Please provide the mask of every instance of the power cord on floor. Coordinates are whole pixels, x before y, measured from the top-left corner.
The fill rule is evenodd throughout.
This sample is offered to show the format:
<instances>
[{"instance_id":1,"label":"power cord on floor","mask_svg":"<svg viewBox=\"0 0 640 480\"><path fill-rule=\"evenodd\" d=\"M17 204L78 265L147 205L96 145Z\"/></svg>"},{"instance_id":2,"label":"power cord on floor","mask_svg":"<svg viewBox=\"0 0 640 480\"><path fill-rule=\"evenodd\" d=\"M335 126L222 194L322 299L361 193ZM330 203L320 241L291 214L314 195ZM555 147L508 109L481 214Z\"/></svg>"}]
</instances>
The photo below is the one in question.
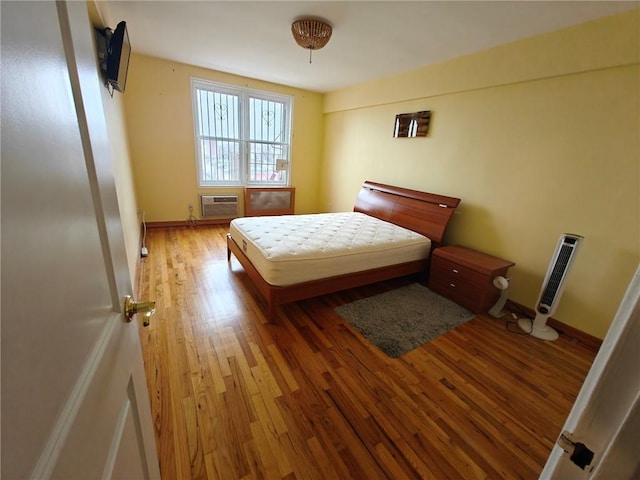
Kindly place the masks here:
<instances>
[{"instance_id":1,"label":"power cord on floor","mask_svg":"<svg viewBox=\"0 0 640 480\"><path fill-rule=\"evenodd\" d=\"M197 219L193 214L193 205L189 205L189 216L187 220L187 225L192 226L196 226L197 224Z\"/></svg>"},{"instance_id":2,"label":"power cord on floor","mask_svg":"<svg viewBox=\"0 0 640 480\"><path fill-rule=\"evenodd\" d=\"M522 335L530 335L533 329L533 319L529 318L527 315L519 317L517 314L512 312L509 316L510 318L507 319L505 325L506 330L512 333ZM519 326L518 321L520 319L525 319L529 321L530 325L529 330L525 331Z\"/></svg>"},{"instance_id":3,"label":"power cord on floor","mask_svg":"<svg viewBox=\"0 0 640 480\"><path fill-rule=\"evenodd\" d=\"M146 246L146 238L147 228L145 218L145 211L139 209L137 213L141 215L141 219L143 231L141 249L140 253L143 258L147 256L148 254L148 250Z\"/></svg>"}]
</instances>

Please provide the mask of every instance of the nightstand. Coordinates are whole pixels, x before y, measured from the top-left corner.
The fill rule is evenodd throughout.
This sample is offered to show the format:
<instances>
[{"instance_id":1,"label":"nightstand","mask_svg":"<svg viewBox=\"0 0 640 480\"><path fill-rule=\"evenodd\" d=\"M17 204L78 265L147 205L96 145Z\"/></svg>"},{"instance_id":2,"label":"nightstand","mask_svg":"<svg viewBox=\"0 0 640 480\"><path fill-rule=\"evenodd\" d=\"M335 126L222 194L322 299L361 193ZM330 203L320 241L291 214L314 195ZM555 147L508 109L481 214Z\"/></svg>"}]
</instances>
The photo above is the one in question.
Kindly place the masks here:
<instances>
[{"instance_id":1,"label":"nightstand","mask_svg":"<svg viewBox=\"0 0 640 480\"><path fill-rule=\"evenodd\" d=\"M506 276L509 268L515 263L471 249L460 246L447 246L434 249L431 262L429 288L433 291L450 299L475 313L487 312L499 298L500 292L492 283L495 276Z\"/></svg>"}]
</instances>

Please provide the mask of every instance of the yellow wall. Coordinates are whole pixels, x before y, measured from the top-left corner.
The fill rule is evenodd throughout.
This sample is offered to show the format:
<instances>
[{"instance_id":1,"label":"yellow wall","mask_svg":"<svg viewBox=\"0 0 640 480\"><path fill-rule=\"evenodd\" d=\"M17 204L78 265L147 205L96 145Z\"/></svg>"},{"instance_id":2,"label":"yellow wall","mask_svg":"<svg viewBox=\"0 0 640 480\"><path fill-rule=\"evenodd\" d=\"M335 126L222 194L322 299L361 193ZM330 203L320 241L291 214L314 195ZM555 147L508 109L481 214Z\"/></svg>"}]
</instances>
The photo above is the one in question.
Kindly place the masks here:
<instances>
[{"instance_id":1,"label":"yellow wall","mask_svg":"<svg viewBox=\"0 0 640 480\"><path fill-rule=\"evenodd\" d=\"M102 88L102 100L104 108L114 173L114 179L123 231L126 254L131 282L135 286L136 267L140 252L140 220L137 214L137 206L126 126L124 118L123 95L117 92L111 97L106 88ZM87 5L90 21L93 27L101 29L110 25L115 25L107 5L102 2L98 4L90 0Z\"/></svg>"},{"instance_id":2,"label":"yellow wall","mask_svg":"<svg viewBox=\"0 0 640 480\"><path fill-rule=\"evenodd\" d=\"M512 260L510 298L533 308L559 235L566 232L585 236L554 318L602 339L640 259L640 133L639 10L536 37L419 70L331 93L325 97L325 142L321 186L321 209L329 211L350 210L361 182L370 180L460 197L462 201L448 231L447 242L461 244ZM432 122L428 138L392 139L395 114L431 109Z\"/></svg>"},{"instance_id":3,"label":"yellow wall","mask_svg":"<svg viewBox=\"0 0 640 480\"><path fill-rule=\"evenodd\" d=\"M291 183L296 189L296 213L308 213L317 211L323 135L322 112L322 95L315 93L196 67L147 56L134 54L131 59L125 99L126 119L134 167L136 191L140 209L145 210L147 221L180 221L189 218L188 204L194 205L194 216L200 217L199 198L200 193L241 193L240 189L198 187L190 82L191 76L204 79L294 96L291 159Z\"/></svg>"},{"instance_id":4,"label":"yellow wall","mask_svg":"<svg viewBox=\"0 0 640 480\"><path fill-rule=\"evenodd\" d=\"M126 253L132 285L135 285L136 269L140 251L141 220L137 213L137 205L133 179L133 175L127 139L126 126L124 120L124 110L122 106L122 97L110 97L105 87L103 94L103 102L114 170L114 177L120 215L122 223Z\"/></svg>"},{"instance_id":5,"label":"yellow wall","mask_svg":"<svg viewBox=\"0 0 640 480\"><path fill-rule=\"evenodd\" d=\"M199 217L199 194L213 191L197 187L194 140L189 81L191 76L295 96L292 147L292 183L296 188L296 213L350 210L361 183L366 179L461 197L463 201L452 222L446 242L466 245L512 260L510 298L529 307L534 304L559 234L569 232L585 236L554 318L602 339L640 258L640 111L638 34L639 11L634 11L510 44L456 60L323 95L141 55L133 54L124 102L138 208L144 210L148 221L186 221L190 203ZM427 139L391 139L395 114L431 109L432 123Z\"/></svg>"}]
</instances>

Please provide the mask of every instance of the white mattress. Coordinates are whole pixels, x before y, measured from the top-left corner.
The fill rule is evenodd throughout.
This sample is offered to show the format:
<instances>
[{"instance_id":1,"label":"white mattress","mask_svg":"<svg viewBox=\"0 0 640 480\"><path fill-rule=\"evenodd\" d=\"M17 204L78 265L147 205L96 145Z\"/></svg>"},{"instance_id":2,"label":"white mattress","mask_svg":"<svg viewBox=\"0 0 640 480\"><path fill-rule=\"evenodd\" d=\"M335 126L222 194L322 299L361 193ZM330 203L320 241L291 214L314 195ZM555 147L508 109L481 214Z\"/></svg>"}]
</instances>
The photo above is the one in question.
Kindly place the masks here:
<instances>
[{"instance_id":1,"label":"white mattress","mask_svg":"<svg viewBox=\"0 0 640 480\"><path fill-rule=\"evenodd\" d=\"M266 282L272 285L284 286L324 278L428 258L431 242L429 238L415 232L359 212L345 212L324 214L251 217L234 219L230 225L230 232L233 239L247 256Z\"/></svg>"}]
</instances>

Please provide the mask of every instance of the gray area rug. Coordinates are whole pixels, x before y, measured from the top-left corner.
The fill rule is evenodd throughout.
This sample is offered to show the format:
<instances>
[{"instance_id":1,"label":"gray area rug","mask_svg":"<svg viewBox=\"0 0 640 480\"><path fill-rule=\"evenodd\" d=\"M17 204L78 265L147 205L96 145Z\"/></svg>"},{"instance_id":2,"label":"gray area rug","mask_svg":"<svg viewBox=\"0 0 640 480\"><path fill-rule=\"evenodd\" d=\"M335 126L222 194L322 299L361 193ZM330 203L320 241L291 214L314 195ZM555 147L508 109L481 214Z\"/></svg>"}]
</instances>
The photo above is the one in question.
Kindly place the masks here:
<instances>
[{"instance_id":1,"label":"gray area rug","mask_svg":"<svg viewBox=\"0 0 640 480\"><path fill-rule=\"evenodd\" d=\"M364 299L340 306L335 309L336 313L357 329L372 343L390 357L397 358L419 346L434 339L461 324L475 317L473 313L417 283L412 284Z\"/></svg>"}]
</instances>

